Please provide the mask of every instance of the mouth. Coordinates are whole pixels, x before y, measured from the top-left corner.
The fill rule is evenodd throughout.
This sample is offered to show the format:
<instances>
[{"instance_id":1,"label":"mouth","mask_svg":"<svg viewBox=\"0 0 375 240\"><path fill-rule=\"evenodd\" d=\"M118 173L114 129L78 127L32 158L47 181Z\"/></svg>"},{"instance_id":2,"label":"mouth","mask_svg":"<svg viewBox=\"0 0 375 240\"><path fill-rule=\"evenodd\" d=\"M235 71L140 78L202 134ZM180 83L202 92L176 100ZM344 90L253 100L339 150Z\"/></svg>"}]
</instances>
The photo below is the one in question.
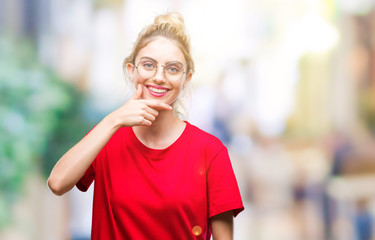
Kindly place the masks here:
<instances>
[{"instance_id":1,"label":"mouth","mask_svg":"<svg viewBox=\"0 0 375 240\"><path fill-rule=\"evenodd\" d=\"M167 94L168 90L167 88L162 87L150 86L146 86L146 88L147 88L149 92L152 96L161 97Z\"/></svg>"}]
</instances>

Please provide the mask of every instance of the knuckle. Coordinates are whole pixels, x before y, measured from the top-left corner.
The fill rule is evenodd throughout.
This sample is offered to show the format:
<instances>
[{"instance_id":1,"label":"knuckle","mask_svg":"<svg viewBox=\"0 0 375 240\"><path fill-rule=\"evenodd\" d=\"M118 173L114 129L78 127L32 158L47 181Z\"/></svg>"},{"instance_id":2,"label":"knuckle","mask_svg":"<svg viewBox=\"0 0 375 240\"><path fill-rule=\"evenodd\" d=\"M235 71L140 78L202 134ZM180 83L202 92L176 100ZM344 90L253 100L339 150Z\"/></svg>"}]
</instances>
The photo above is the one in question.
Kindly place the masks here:
<instances>
[{"instance_id":1,"label":"knuckle","mask_svg":"<svg viewBox=\"0 0 375 240\"><path fill-rule=\"evenodd\" d=\"M139 116L137 119L137 122L142 123L144 121L144 117L143 116Z\"/></svg>"},{"instance_id":2,"label":"knuckle","mask_svg":"<svg viewBox=\"0 0 375 240\"><path fill-rule=\"evenodd\" d=\"M143 117L141 118L146 118L147 116L147 112L143 111L140 115Z\"/></svg>"}]
</instances>

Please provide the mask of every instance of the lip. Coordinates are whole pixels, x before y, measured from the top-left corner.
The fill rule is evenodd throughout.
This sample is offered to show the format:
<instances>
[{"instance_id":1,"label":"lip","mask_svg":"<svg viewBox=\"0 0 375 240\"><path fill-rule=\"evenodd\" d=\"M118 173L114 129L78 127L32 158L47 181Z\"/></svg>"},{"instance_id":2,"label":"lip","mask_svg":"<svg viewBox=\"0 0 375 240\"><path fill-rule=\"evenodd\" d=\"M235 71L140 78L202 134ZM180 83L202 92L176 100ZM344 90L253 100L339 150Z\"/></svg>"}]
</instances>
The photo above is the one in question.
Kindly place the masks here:
<instances>
[{"instance_id":1,"label":"lip","mask_svg":"<svg viewBox=\"0 0 375 240\"><path fill-rule=\"evenodd\" d=\"M152 96L157 97L161 97L165 96L168 92L169 91L168 88L162 87L163 86L151 85L147 85L146 87L148 91ZM160 90L166 90L165 92L159 93L152 90L150 89L152 88Z\"/></svg>"}]
</instances>

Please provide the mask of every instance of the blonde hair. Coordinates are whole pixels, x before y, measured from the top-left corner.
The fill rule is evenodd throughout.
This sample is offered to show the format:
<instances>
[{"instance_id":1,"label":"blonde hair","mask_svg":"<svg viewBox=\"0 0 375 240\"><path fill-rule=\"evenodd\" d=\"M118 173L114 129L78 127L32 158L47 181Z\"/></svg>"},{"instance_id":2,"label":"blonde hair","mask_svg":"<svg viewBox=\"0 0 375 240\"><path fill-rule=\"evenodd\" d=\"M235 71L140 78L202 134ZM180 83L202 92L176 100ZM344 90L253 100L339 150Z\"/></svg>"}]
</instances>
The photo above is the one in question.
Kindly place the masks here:
<instances>
[{"instance_id":1,"label":"blonde hair","mask_svg":"<svg viewBox=\"0 0 375 240\"><path fill-rule=\"evenodd\" d=\"M156 16L153 23L147 26L140 32L136 41L134 44L133 49L130 55L124 59L123 65L123 69L126 73L126 66L128 63L135 64L135 60L140 50L146 46L156 37L162 36L163 37L174 40L177 42L179 48L183 54L187 65L186 73L194 73L194 62L191 55L191 49L190 38L186 32L185 27L184 20L181 14L177 12L170 12L168 13ZM174 108L176 109L176 114L182 117L186 114L186 109L180 96L176 101Z\"/></svg>"},{"instance_id":2,"label":"blonde hair","mask_svg":"<svg viewBox=\"0 0 375 240\"><path fill-rule=\"evenodd\" d=\"M184 55L187 65L187 72L194 72L194 64L193 60L191 56L191 50L190 39L185 30L184 20L181 14L177 12L172 12L163 14L156 17L153 24L151 24L146 27L140 32L136 41L133 48L132 53L128 57L124 59L123 68L125 69L127 63L131 63L134 64L137 56L138 52L154 39L155 37L160 36L175 40L178 44L180 49Z\"/></svg>"}]
</instances>

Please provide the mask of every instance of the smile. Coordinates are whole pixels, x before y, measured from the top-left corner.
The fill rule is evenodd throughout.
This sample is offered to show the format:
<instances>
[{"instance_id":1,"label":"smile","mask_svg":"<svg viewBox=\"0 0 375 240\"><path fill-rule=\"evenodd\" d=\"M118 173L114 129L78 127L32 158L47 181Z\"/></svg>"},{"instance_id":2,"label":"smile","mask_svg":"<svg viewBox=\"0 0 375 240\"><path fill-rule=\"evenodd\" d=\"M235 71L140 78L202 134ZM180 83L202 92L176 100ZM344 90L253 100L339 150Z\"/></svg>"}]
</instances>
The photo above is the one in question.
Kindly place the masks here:
<instances>
[{"instance_id":1,"label":"smile","mask_svg":"<svg viewBox=\"0 0 375 240\"><path fill-rule=\"evenodd\" d=\"M163 93L167 92L167 89L154 88L154 87L149 86L148 89L156 93L160 93L158 94Z\"/></svg>"},{"instance_id":2,"label":"smile","mask_svg":"<svg viewBox=\"0 0 375 240\"><path fill-rule=\"evenodd\" d=\"M168 91L168 89L166 88L159 87L147 86L147 88L150 94L155 97L162 97L166 95Z\"/></svg>"}]
</instances>

